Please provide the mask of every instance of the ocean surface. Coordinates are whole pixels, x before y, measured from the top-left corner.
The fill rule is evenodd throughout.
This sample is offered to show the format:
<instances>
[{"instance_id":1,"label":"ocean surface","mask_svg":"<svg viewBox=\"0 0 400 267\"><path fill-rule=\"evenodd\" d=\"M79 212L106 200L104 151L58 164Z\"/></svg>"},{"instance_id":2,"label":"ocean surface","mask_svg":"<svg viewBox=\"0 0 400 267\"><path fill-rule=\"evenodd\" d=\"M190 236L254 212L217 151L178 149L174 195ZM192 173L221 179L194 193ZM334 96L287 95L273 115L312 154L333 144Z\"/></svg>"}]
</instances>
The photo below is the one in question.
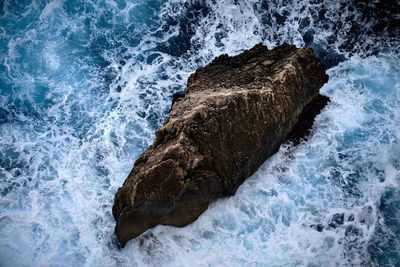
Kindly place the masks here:
<instances>
[{"instance_id":1,"label":"ocean surface","mask_svg":"<svg viewBox=\"0 0 400 267\"><path fill-rule=\"evenodd\" d=\"M0 266L295 266L400 266L400 28L400 5L398 1L240 0L167 1L147 0L0 0ZM316 119L310 139L294 147L287 143L240 187L235 196L218 200L195 222L184 228L157 226L121 248L114 234L115 223L111 213L114 194L124 181L138 156L152 143L155 131L167 117L173 93L183 91L190 73L222 54L236 55L260 42L272 48L285 42L301 47L311 45L326 65L330 80L320 91L331 98L331 102Z\"/></svg>"}]
</instances>

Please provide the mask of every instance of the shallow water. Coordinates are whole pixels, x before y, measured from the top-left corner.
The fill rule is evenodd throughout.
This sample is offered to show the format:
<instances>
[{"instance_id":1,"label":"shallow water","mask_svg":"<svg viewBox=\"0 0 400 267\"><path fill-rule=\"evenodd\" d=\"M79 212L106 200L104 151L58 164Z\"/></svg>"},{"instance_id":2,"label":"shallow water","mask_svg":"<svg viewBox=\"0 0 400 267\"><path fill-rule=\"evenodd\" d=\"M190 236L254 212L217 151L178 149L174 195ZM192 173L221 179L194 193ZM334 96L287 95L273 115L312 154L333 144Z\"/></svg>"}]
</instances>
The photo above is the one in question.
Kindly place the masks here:
<instances>
[{"instance_id":1,"label":"shallow water","mask_svg":"<svg viewBox=\"0 0 400 267\"><path fill-rule=\"evenodd\" d=\"M388 8L389 16L383 16L369 3L282 1L126 1L122 0L74 1L5 1L0 6L0 266L57 266L208 265L323 266L380 265L395 266L400 264L400 188L400 98L399 29L394 26L400 17ZM310 44L329 69L330 81L320 90L333 100L317 118L310 139L295 147L285 145L242 185L235 196L218 200L194 223L184 228L158 226L120 248L113 232L114 222L111 212L114 194L122 184L137 157L152 143L154 132L162 123L168 114L173 93L183 91L189 74L222 53L233 55L251 47L260 41L271 48L285 41L301 47ZM388 25L385 31L379 28L381 24Z\"/></svg>"}]
</instances>

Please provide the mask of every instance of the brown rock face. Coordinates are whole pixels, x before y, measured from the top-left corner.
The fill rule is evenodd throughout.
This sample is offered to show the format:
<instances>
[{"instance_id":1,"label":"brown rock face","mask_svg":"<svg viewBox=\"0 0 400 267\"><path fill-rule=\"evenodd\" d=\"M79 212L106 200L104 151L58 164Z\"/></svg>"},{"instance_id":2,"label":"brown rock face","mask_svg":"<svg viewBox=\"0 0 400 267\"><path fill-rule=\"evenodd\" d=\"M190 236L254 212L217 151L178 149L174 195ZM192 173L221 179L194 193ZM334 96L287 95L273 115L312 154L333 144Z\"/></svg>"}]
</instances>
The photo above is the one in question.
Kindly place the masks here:
<instances>
[{"instance_id":1,"label":"brown rock face","mask_svg":"<svg viewBox=\"0 0 400 267\"><path fill-rule=\"evenodd\" d=\"M115 231L120 243L125 247L126 242L158 224L178 226L184 226L196 220L207 208L211 200L222 196L233 195L241 183L255 172L266 159L277 151L296 122L302 110L318 93L320 88L328 79L322 62L316 58L311 48L298 49L294 46L283 45L271 50L260 44L234 57L223 55L215 59L207 66L199 69L190 76L184 96L175 95L169 117L161 128L157 130L154 142L136 161L132 170L123 185L116 194L112 213L117 223Z\"/></svg>"}]
</instances>

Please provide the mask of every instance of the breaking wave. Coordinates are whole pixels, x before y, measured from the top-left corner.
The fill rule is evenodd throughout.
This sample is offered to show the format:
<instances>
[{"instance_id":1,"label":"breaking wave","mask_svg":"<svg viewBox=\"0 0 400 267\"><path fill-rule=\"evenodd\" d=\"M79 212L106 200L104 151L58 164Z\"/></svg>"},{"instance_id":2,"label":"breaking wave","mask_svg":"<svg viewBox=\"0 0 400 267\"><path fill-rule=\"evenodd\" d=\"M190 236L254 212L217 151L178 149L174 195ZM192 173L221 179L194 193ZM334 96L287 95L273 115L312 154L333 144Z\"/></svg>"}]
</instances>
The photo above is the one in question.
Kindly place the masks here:
<instances>
[{"instance_id":1,"label":"breaking wave","mask_svg":"<svg viewBox=\"0 0 400 267\"><path fill-rule=\"evenodd\" d=\"M285 266L400 265L400 187L400 76L399 5L376 1L248 1L226 0L217 1L99 0L5 0L0 3L0 266L137 265L252 265ZM237 54L261 42L272 48L284 42L303 47L310 44L326 65L331 80L320 90L333 100L316 119L310 139L295 147L286 144L240 187L236 196L215 201L197 221L184 228L158 226L120 248L115 236L111 208L115 192L127 176L136 158L152 143L155 131L167 117L173 93L183 91L189 74L222 53Z\"/></svg>"}]
</instances>

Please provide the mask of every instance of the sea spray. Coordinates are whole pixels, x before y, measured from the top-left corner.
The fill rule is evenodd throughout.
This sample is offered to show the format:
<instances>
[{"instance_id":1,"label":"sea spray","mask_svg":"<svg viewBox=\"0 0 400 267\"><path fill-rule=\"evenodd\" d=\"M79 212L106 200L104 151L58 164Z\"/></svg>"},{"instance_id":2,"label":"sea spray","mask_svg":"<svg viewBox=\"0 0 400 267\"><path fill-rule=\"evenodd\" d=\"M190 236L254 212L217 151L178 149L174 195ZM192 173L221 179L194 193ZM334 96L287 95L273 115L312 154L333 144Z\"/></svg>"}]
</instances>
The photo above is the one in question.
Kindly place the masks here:
<instances>
[{"instance_id":1,"label":"sea spray","mask_svg":"<svg viewBox=\"0 0 400 267\"><path fill-rule=\"evenodd\" d=\"M344 1L164 1L15 1L7 0L0 3L0 261L5 266L76 265L158 265L228 264L293 265L370 265L399 265L399 166L398 159L399 129L399 50L397 16L389 9L384 17L375 16L384 9L366 5ZM271 47L286 42L300 46L311 45L329 68L330 82L321 90L333 100L317 118L310 140L294 148L285 146L242 186L234 197L218 201L195 223L184 228L158 227L120 249L114 235L114 223L111 213L112 197L127 175L135 159L153 142L154 132L167 116L173 93L183 90L189 74L222 53L233 55L251 47L260 41ZM392 26L379 30L380 25Z\"/></svg>"}]
</instances>

